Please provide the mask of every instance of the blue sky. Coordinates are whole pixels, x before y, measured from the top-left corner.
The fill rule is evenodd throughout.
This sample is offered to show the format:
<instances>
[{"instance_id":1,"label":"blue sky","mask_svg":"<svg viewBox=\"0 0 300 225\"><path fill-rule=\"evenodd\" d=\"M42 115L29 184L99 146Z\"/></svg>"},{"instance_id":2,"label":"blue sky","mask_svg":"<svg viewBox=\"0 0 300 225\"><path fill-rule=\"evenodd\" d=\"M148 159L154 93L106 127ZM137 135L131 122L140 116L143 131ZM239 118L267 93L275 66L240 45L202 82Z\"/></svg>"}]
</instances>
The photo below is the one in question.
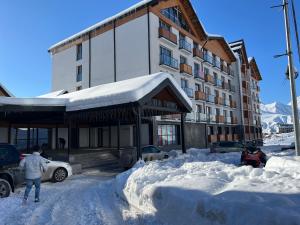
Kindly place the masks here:
<instances>
[{"instance_id":1,"label":"blue sky","mask_svg":"<svg viewBox=\"0 0 300 225\"><path fill-rule=\"evenodd\" d=\"M1 2L0 13L0 82L18 97L35 96L49 92L51 88L51 58L47 50L51 45L130 6L139 0L112 0L108 1L90 0L86 1L72 0L53 0L49 1L31 0L24 1L20 0L5 0ZM249 56L255 56L263 78L261 85L261 100L266 103L277 101L285 103L290 101L289 83L283 76L287 63L287 58L273 59L273 55L283 53L285 49L285 41L283 15L280 9L270 9L271 5L281 4L280 0L202 0L191 0L200 19L208 32L222 35L230 42L241 38L245 40ZM299 71L299 58L294 54L294 60ZM300 77L297 81L297 94L300 95ZM296 8L300 14L300 4L296 0ZM293 46L296 54L296 45L294 41Z\"/></svg>"}]
</instances>

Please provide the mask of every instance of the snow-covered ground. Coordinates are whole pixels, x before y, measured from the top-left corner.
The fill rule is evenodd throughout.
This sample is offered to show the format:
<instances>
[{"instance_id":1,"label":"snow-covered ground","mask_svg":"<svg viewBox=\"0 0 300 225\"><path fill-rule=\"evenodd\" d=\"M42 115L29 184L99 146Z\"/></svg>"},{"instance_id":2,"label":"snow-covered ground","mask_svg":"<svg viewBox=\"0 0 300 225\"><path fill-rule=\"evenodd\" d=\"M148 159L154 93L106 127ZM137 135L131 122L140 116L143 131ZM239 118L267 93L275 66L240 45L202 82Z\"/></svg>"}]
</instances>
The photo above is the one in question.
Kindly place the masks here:
<instances>
[{"instance_id":1,"label":"snow-covered ground","mask_svg":"<svg viewBox=\"0 0 300 225\"><path fill-rule=\"evenodd\" d=\"M239 166L240 153L210 154L208 150L190 149L186 155L182 155L177 152L177 157L160 162L150 162L146 163L140 162L132 169L117 176L117 193L132 205L166 224L178 225L207 224L226 224L230 225L249 224L279 225L300 224L300 159L294 156L294 151L280 151L281 147L270 144L262 149L267 153L269 160L265 168L253 168L249 166Z\"/></svg>"},{"instance_id":2,"label":"snow-covered ground","mask_svg":"<svg viewBox=\"0 0 300 225\"><path fill-rule=\"evenodd\" d=\"M104 173L94 170L83 174L74 176L62 183L46 183L42 184L41 199L40 203L33 203L34 191L33 187L30 198L26 206L21 206L24 189L23 187L10 197L4 199L0 199L0 225L119 225L123 224L134 225L138 225L143 224L147 225L160 224L153 218L145 216L136 209L132 209L122 200L115 195L115 185L114 174Z\"/></svg>"},{"instance_id":3,"label":"snow-covered ground","mask_svg":"<svg viewBox=\"0 0 300 225\"><path fill-rule=\"evenodd\" d=\"M267 154L269 160L265 168L253 168L249 166L239 166L240 153L216 154L209 153L208 149L190 149L187 154L183 155L178 151L172 151L169 159L163 161L143 162L138 162L134 168L118 175L102 173L96 170L74 176L62 183L47 183L43 184L40 204L33 203L33 191L28 206L22 206L21 202L24 188L20 189L10 197L5 199L0 199L0 225L45 225L63 224L68 225L86 225L95 224L113 225L117 224L142 225L178 225L209 224L238 225L242 224L281 225L300 225L300 159L296 157L293 150L281 151L281 145L290 144L293 140L293 134L270 136L262 150Z\"/></svg>"}]
</instances>

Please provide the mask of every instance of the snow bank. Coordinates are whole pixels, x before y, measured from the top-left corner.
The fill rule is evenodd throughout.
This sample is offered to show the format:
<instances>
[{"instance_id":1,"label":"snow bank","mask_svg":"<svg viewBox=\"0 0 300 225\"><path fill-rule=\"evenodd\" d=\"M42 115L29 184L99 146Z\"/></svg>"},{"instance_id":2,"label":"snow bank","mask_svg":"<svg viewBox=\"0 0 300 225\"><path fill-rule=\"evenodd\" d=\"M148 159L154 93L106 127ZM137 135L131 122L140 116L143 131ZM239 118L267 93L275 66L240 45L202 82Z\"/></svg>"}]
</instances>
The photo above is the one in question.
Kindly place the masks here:
<instances>
[{"instance_id":1,"label":"snow bank","mask_svg":"<svg viewBox=\"0 0 300 225\"><path fill-rule=\"evenodd\" d=\"M269 165L265 168L253 168L248 166L238 167L240 153L216 154L210 154L208 150L190 149L186 155L179 154L177 157L162 161L149 162L145 164L139 163L132 169L117 176L117 193L131 205L154 216L165 223L174 225L197 224L226 224L230 225L237 224L273 224L300 224L300 194L300 171L292 171L285 166L280 166L280 173L274 169L277 159L270 159Z\"/></svg>"},{"instance_id":2,"label":"snow bank","mask_svg":"<svg viewBox=\"0 0 300 225\"><path fill-rule=\"evenodd\" d=\"M300 172L300 157L276 157L274 156L269 159L266 165L266 169L270 169L277 170L287 169Z\"/></svg>"}]
</instances>

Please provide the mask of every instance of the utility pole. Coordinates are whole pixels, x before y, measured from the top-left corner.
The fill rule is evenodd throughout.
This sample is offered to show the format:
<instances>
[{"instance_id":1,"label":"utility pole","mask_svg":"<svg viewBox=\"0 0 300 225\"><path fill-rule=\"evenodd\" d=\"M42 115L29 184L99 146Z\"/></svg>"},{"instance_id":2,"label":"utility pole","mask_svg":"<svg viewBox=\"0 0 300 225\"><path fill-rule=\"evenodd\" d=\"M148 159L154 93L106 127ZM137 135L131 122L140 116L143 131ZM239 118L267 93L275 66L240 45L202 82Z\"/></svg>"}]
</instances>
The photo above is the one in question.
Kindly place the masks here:
<instances>
[{"instance_id":1,"label":"utility pole","mask_svg":"<svg viewBox=\"0 0 300 225\"><path fill-rule=\"evenodd\" d=\"M289 73L290 87L292 103L292 107L294 124L295 143L295 147L296 155L300 157L300 136L299 131L300 133L299 124L299 118L296 93L295 84L295 74L293 62L293 56L291 43L290 30L289 20L288 7L288 0L283 0L284 16L285 21L286 39L287 49Z\"/></svg>"}]
</instances>

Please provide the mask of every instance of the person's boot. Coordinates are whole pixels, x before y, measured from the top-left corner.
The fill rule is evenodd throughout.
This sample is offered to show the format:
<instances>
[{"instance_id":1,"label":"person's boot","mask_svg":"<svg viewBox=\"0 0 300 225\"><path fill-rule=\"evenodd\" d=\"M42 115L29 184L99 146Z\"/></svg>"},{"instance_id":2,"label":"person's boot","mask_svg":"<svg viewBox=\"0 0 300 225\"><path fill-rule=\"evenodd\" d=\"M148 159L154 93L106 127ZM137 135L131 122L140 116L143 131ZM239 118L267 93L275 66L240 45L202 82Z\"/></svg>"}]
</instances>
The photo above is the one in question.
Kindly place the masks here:
<instances>
[{"instance_id":1,"label":"person's boot","mask_svg":"<svg viewBox=\"0 0 300 225\"><path fill-rule=\"evenodd\" d=\"M35 201L33 202L38 203L40 201L39 198L35 198Z\"/></svg>"}]
</instances>

